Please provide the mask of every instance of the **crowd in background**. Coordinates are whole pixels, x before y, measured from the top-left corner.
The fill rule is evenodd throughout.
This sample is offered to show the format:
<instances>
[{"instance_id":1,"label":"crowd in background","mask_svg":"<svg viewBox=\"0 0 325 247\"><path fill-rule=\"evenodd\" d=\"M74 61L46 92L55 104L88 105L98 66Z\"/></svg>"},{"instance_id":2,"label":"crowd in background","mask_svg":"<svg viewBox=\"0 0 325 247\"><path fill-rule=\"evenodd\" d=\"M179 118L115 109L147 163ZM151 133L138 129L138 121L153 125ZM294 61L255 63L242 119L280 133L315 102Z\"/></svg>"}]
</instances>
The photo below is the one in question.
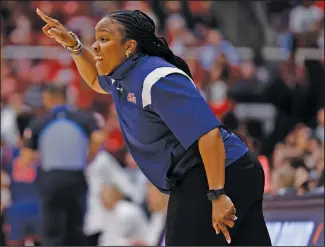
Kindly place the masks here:
<instances>
[{"instance_id":1,"label":"crowd in background","mask_svg":"<svg viewBox=\"0 0 325 247\"><path fill-rule=\"evenodd\" d=\"M165 37L175 54L184 57L189 66L198 87L218 118L233 131L246 137L249 146L257 152L266 174L266 193L274 195L290 194L299 196L319 190L324 184L324 103L323 99L324 79L324 63L322 59L307 59L302 62L296 60L297 51L301 48L317 48L320 52L324 52L324 1L267 1L263 5L267 23L263 25L254 5L248 6L238 3L237 7L238 19L233 15L227 15L235 3L201 1L170 1L151 0L147 1L29 1L20 2L9 1L1 5L2 25L2 46L55 46L56 42L43 35L41 29L44 23L35 13L35 9L39 8L50 16L59 20L64 26L78 34L85 45L91 45L94 39L94 26L106 13L121 9L139 9L148 14L157 24L157 34ZM58 83L67 85L69 89L69 102L82 109L87 109L100 114L103 120L102 129L105 136L104 150L106 162L116 164L138 190L139 196L136 203L121 206L121 210L115 212L130 224L130 216L124 214L123 208L139 206L141 213L137 208L130 209L136 227L142 220L144 227L150 227L148 221L150 212L154 214L153 198L158 198L150 188L147 194L147 182L125 147L111 96L100 95L92 91L80 77L72 59L66 57L48 60L44 59L28 59L24 57L20 59L1 59L1 166L1 211L10 205L10 184L16 178L3 167L14 165L12 151L20 145L21 132L17 118L26 111L34 113L39 116L43 114L42 91L45 85L51 83ZM263 117L242 118L238 112L244 104L271 105L275 111L272 120L264 121ZM107 210L111 208L110 201L121 200L124 187L115 179L112 187L103 187L102 198L97 201ZM281 61L271 61L264 57L262 49L265 44L280 47L286 55L286 59ZM250 59L243 59L235 47L247 45L253 49L255 55ZM147 240L144 233L139 235L131 244L156 244L157 240ZM233 29L234 19L241 20L236 29L241 35L235 35ZM250 114L260 115L261 108ZM273 121L273 129L265 127ZM256 25L250 24L259 19ZM160 200L164 208L164 199ZM46 57L46 50L42 56Z\"/></svg>"}]
</instances>

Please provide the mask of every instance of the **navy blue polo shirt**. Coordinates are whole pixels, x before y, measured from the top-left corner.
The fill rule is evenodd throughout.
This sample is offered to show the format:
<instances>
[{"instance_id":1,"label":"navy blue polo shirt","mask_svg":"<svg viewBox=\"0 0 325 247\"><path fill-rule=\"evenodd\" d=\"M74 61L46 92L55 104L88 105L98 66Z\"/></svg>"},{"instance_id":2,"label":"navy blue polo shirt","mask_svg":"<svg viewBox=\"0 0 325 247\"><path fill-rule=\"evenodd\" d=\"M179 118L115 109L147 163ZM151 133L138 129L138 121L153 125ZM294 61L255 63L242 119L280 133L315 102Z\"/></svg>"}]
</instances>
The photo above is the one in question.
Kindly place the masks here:
<instances>
[{"instance_id":1,"label":"navy blue polo shirt","mask_svg":"<svg viewBox=\"0 0 325 247\"><path fill-rule=\"evenodd\" d=\"M34 150L39 150L41 166L43 171L60 170L67 170L71 171L82 170L87 166L87 159L90 136L92 132L98 129L97 123L93 115L87 112L78 111L66 105L62 105L53 109L41 119L34 121L24 132L25 146Z\"/></svg>"},{"instance_id":2,"label":"navy blue polo shirt","mask_svg":"<svg viewBox=\"0 0 325 247\"><path fill-rule=\"evenodd\" d=\"M122 132L129 150L139 167L150 181L162 191L168 192L178 179L182 178L187 171L196 165L202 164L202 160L195 144L200 137L221 124L203 98L193 82L185 73L163 59L158 57L142 55L137 55L122 64L110 76L99 76L99 83L105 91L112 93L116 109L118 114ZM221 133L224 141L226 154L226 166L230 165L248 151L247 147L237 136L222 129Z\"/></svg>"}]
</instances>

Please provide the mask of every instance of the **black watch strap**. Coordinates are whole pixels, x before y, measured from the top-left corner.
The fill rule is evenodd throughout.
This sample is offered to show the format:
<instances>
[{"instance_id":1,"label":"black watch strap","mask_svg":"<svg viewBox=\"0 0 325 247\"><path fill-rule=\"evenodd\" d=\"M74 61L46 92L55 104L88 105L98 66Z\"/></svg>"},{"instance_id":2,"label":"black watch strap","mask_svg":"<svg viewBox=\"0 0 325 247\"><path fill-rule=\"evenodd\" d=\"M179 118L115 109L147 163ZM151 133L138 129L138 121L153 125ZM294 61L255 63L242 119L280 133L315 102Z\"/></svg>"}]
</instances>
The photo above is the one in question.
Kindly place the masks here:
<instances>
[{"instance_id":1,"label":"black watch strap","mask_svg":"<svg viewBox=\"0 0 325 247\"><path fill-rule=\"evenodd\" d=\"M210 190L207 192L207 196L210 201L212 201L216 199L220 196L224 194L225 194L225 192L223 188L221 189L214 189Z\"/></svg>"}]
</instances>

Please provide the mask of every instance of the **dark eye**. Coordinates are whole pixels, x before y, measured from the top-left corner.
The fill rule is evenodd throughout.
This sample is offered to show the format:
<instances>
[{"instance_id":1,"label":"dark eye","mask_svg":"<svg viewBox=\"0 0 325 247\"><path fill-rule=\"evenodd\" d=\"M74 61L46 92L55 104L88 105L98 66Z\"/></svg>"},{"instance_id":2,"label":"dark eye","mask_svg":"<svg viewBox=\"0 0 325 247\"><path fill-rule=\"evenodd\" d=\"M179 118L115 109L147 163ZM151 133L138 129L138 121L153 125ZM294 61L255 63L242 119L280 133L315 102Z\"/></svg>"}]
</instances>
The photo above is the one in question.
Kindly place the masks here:
<instances>
[{"instance_id":1,"label":"dark eye","mask_svg":"<svg viewBox=\"0 0 325 247\"><path fill-rule=\"evenodd\" d=\"M108 41L109 40L105 37L101 37L100 40L102 42Z\"/></svg>"}]
</instances>

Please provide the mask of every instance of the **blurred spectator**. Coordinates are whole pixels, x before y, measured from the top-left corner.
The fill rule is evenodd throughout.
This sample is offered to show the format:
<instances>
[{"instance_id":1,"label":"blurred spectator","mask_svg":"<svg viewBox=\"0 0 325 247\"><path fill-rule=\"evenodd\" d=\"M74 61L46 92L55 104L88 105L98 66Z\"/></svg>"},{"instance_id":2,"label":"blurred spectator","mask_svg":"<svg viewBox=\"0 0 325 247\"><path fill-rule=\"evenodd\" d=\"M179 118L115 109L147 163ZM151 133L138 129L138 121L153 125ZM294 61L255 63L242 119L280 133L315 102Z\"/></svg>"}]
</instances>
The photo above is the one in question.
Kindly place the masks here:
<instances>
[{"instance_id":1,"label":"blurred spectator","mask_svg":"<svg viewBox=\"0 0 325 247\"><path fill-rule=\"evenodd\" d=\"M17 145L18 143L19 135L16 123L16 119L17 115L18 114L24 110L26 110L26 108L23 103L22 95L20 94L11 94L8 98L8 104L7 104L2 108L1 109L1 137L5 144L6 144L12 147Z\"/></svg>"},{"instance_id":2,"label":"blurred spectator","mask_svg":"<svg viewBox=\"0 0 325 247\"><path fill-rule=\"evenodd\" d=\"M264 86L270 83L272 77L270 73L270 69L268 67L264 57L262 53L261 49L256 49L254 52L254 57L253 62L255 69L256 73L256 77L263 85Z\"/></svg>"},{"instance_id":3,"label":"blurred spectator","mask_svg":"<svg viewBox=\"0 0 325 247\"><path fill-rule=\"evenodd\" d=\"M15 20L15 28L12 32L10 36L10 40L13 44L22 45L27 45L31 43L32 41L31 24L30 20L27 16L21 15L16 17Z\"/></svg>"},{"instance_id":4,"label":"blurred spectator","mask_svg":"<svg viewBox=\"0 0 325 247\"><path fill-rule=\"evenodd\" d=\"M228 76L229 71L227 69L226 65L219 63L221 62L216 62L212 69L210 73L210 76L206 90L207 92L207 99L209 103L215 105L213 106L217 106L223 104L227 97L227 91L228 87L227 85L229 74Z\"/></svg>"},{"instance_id":5,"label":"blurred spectator","mask_svg":"<svg viewBox=\"0 0 325 247\"><path fill-rule=\"evenodd\" d=\"M166 215L167 211L168 197L166 194L162 194L159 190L150 183L148 183L147 188L147 201L150 212L150 216L147 233L145 238L136 240L132 242L132 246L164 246L165 229Z\"/></svg>"},{"instance_id":6,"label":"blurred spectator","mask_svg":"<svg viewBox=\"0 0 325 247\"><path fill-rule=\"evenodd\" d=\"M180 15L176 14L169 16L167 20L167 28L168 32L167 36L170 41L170 47L175 54L179 56L184 57L186 56L186 52L185 52L187 47L195 44L196 43L196 39L192 32L190 32L187 28L186 30L185 21Z\"/></svg>"},{"instance_id":7,"label":"blurred spectator","mask_svg":"<svg viewBox=\"0 0 325 247\"><path fill-rule=\"evenodd\" d=\"M294 39L298 39L297 40L299 46L313 47L317 47L319 42L318 41L320 35L324 20L324 11L315 4L318 1L314 0L304 0L302 4L297 6L291 11L290 16L289 24L290 30L294 35Z\"/></svg>"},{"instance_id":8,"label":"blurred spectator","mask_svg":"<svg viewBox=\"0 0 325 247\"><path fill-rule=\"evenodd\" d=\"M315 31L317 28L319 23L322 19L324 15L323 11L319 7L315 5L316 0L302 0L303 3L298 5L291 10L289 23L290 29L293 33L297 33L300 34L306 32Z\"/></svg>"},{"instance_id":9,"label":"blurred spectator","mask_svg":"<svg viewBox=\"0 0 325 247\"><path fill-rule=\"evenodd\" d=\"M155 13L153 12L149 6L149 5L148 1L124 1L123 5L123 9L130 10L138 9L146 14L152 19L156 26L156 29L159 30L159 23Z\"/></svg>"},{"instance_id":10,"label":"blurred spectator","mask_svg":"<svg viewBox=\"0 0 325 247\"><path fill-rule=\"evenodd\" d=\"M7 99L12 93L16 92L18 85L17 86L18 83L16 78L14 78L10 72L11 68L10 64L2 60L1 63L1 98L3 99Z\"/></svg>"},{"instance_id":11,"label":"blurred spectator","mask_svg":"<svg viewBox=\"0 0 325 247\"><path fill-rule=\"evenodd\" d=\"M187 25L195 34L202 38L209 33L205 32L210 30L201 30L202 26L209 27L212 29L221 29L222 24L215 10L216 6L212 1L204 1L196 4L191 1L185 0L181 0L181 11L185 19L186 19Z\"/></svg>"},{"instance_id":12,"label":"blurred spectator","mask_svg":"<svg viewBox=\"0 0 325 247\"><path fill-rule=\"evenodd\" d=\"M312 192L316 190L317 188L321 186L322 185L319 185L321 177L318 177L317 171L313 170L309 173L309 176L307 180L303 185L306 189L307 192Z\"/></svg>"},{"instance_id":13,"label":"blurred spectator","mask_svg":"<svg viewBox=\"0 0 325 247\"><path fill-rule=\"evenodd\" d=\"M291 166L295 169L294 174L294 185L296 189L298 195L300 196L304 194L308 191L308 187L305 186L305 184L308 180L309 176L309 170L306 166L303 159L301 158L296 158L291 160Z\"/></svg>"},{"instance_id":14,"label":"blurred spectator","mask_svg":"<svg viewBox=\"0 0 325 247\"><path fill-rule=\"evenodd\" d=\"M100 194L101 188L107 184L115 183L118 188L121 191L130 198L136 201L138 194L133 185L129 179L126 175L119 163L105 150L101 149L94 157L88 166L86 173L87 180L88 184L88 203L87 212L85 216L85 225L84 229L87 236L87 245L97 246L99 244L98 241L104 229L105 223L104 219L105 215L105 210L100 200Z\"/></svg>"},{"instance_id":15,"label":"blurred spectator","mask_svg":"<svg viewBox=\"0 0 325 247\"><path fill-rule=\"evenodd\" d=\"M255 93L256 94L260 92L261 92L262 86L264 86L261 81L257 78L256 69L253 63L251 62L246 61L241 64L241 67L242 79L237 82L234 86L233 90L237 90L239 91L243 94Z\"/></svg>"},{"instance_id":16,"label":"blurred spectator","mask_svg":"<svg viewBox=\"0 0 325 247\"><path fill-rule=\"evenodd\" d=\"M12 153L12 163L7 167L5 169L10 177L11 182L10 187L10 191L12 202L11 206L5 210L5 222L8 227L7 240L8 245L22 245L27 241L34 243L39 242L41 227L41 221L39 204L38 181L39 175L40 173L39 164L33 160L26 165L22 164L21 160L19 156L23 147L25 130L26 128L34 118L34 114L29 112L20 112L15 119L15 126L17 126L19 137L17 144L11 149Z\"/></svg>"},{"instance_id":17,"label":"blurred spectator","mask_svg":"<svg viewBox=\"0 0 325 247\"><path fill-rule=\"evenodd\" d=\"M146 194L147 186L147 179L137 165L134 160L132 156L129 152L126 152L124 161L126 165L125 171L127 175L132 183L135 191L137 191L137 197L136 202L140 204L144 202Z\"/></svg>"},{"instance_id":18,"label":"blurred spectator","mask_svg":"<svg viewBox=\"0 0 325 247\"><path fill-rule=\"evenodd\" d=\"M215 62L220 56L224 55L228 63L232 66L238 66L240 63L240 59L238 54L232 43L224 39L224 38L220 31L208 27L204 27L206 35L207 35L206 41L206 45L202 46L199 51L199 62L202 68L206 70L210 70Z\"/></svg>"},{"instance_id":19,"label":"blurred spectator","mask_svg":"<svg viewBox=\"0 0 325 247\"><path fill-rule=\"evenodd\" d=\"M275 169L272 174L272 181L271 190L272 194L279 195L295 195L296 191L294 181L295 183L295 177L294 168L293 168L288 165L281 167Z\"/></svg>"},{"instance_id":20,"label":"blurred spectator","mask_svg":"<svg viewBox=\"0 0 325 247\"><path fill-rule=\"evenodd\" d=\"M311 132L309 128L305 127L301 127L296 130L296 134L295 147L299 150L301 154L304 154L307 150L308 139L309 139Z\"/></svg>"},{"instance_id":21,"label":"blurred spectator","mask_svg":"<svg viewBox=\"0 0 325 247\"><path fill-rule=\"evenodd\" d=\"M25 166L21 162L20 155L24 147L24 137L26 134L26 129L29 125L35 118L35 115L31 112L23 112L18 114L16 118L16 124L19 134L19 138L16 146L12 148L13 160L11 166L8 170L10 173L12 181L11 188L12 198L14 203L19 203L23 202L30 201L34 202L38 204L38 200L39 196L37 187L38 185L38 180L40 172L40 165L37 159L30 160L30 163Z\"/></svg>"},{"instance_id":22,"label":"blurred spectator","mask_svg":"<svg viewBox=\"0 0 325 247\"><path fill-rule=\"evenodd\" d=\"M305 153L304 158L306 165L309 169L311 169L315 168L317 162L320 158L322 156L323 150L322 143L317 137L311 136L308 141L307 151Z\"/></svg>"},{"instance_id":23,"label":"blurred spectator","mask_svg":"<svg viewBox=\"0 0 325 247\"><path fill-rule=\"evenodd\" d=\"M320 181L323 171L324 173L323 144L317 137L311 136L311 130L303 126L297 126L296 129L289 133L284 142L276 146L273 156L273 165L276 170L289 165L294 169L294 175L295 187L298 195L302 195L314 189Z\"/></svg>"},{"instance_id":24,"label":"blurred spectator","mask_svg":"<svg viewBox=\"0 0 325 247\"><path fill-rule=\"evenodd\" d=\"M148 183L147 193L147 197L149 209L151 213L149 225L148 230L151 230L151 233L147 235L146 241L149 246L156 245L163 246L164 242L165 232L164 227L165 229L165 224L167 211L168 197L166 194L162 194L159 190L152 185L153 184Z\"/></svg>"},{"instance_id":25,"label":"blurred spectator","mask_svg":"<svg viewBox=\"0 0 325 247\"><path fill-rule=\"evenodd\" d=\"M321 186L324 183L324 152L319 158L317 161L315 168L316 174L317 178L318 176L319 182L317 186ZM322 180L323 178L323 181L320 180Z\"/></svg>"},{"instance_id":26,"label":"blurred spectator","mask_svg":"<svg viewBox=\"0 0 325 247\"><path fill-rule=\"evenodd\" d=\"M139 206L129 201L125 200L125 194L117 187L115 183L110 184L102 185L101 192L101 199L105 209L105 213L103 219L104 223L103 228L103 232L100 237L99 242L101 246L109 246L113 245L124 246L130 245L134 240L140 239L144 239L147 233L147 219L144 213Z\"/></svg>"},{"instance_id":27,"label":"blurred spectator","mask_svg":"<svg viewBox=\"0 0 325 247\"><path fill-rule=\"evenodd\" d=\"M323 144L324 144L324 108L322 108L318 111L317 118L317 126L314 131L315 131L315 135L320 139Z\"/></svg>"}]
</instances>

